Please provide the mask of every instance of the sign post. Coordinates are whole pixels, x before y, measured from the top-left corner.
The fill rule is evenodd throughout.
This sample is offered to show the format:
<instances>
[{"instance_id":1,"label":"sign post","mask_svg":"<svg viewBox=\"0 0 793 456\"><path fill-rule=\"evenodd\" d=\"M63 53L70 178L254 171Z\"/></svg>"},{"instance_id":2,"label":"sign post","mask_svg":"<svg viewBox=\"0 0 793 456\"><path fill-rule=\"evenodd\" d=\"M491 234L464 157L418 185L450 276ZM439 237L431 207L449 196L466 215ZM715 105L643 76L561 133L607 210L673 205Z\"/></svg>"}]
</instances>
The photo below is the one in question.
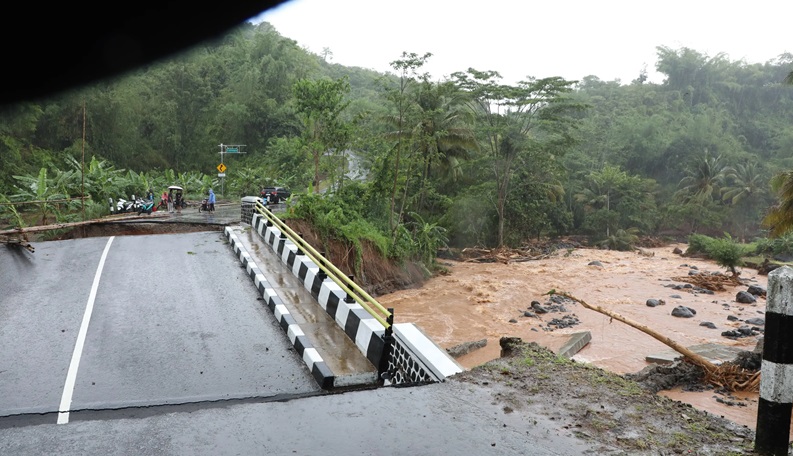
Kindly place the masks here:
<instances>
[{"instance_id":1,"label":"sign post","mask_svg":"<svg viewBox=\"0 0 793 456\"><path fill-rule=\"evenodd\" d=\"M240 154L245 153L241 150L244 145L227 145L220 143L220 164L216 168L218 171L218 176L221 180L221 195L224 195L224 180L226 176L225 171L227 170L227 166L224 163L224 158L225 154Z\"/></svg>"}]
</instances>

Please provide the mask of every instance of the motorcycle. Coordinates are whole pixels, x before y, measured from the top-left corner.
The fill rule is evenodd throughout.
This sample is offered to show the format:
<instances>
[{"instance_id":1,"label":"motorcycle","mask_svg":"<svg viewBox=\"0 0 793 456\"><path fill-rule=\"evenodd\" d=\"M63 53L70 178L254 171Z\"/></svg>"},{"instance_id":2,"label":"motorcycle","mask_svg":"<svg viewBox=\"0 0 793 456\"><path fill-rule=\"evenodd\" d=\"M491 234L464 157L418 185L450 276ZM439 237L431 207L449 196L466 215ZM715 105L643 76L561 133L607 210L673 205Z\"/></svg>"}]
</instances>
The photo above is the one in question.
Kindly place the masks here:
<instances>
[{"instance_id":1,"label":"motorcycle","mask_svg":"<svg viewBox=\"0 0 793 456\"><path fill-rule=\"evenodd\" d=\"M139 199L136 201L137 211L140 216L143 213L151 214L154 209L154 204L153 200L145 199Z\"/></svg>"},{"instance_id":2,"label":"motorcycle","mask_svg":"<svg viewBox=\"0 0 793 456\"><path fill-rule=\"evenodd\" d=\"M115 205L115 213L122 213L133 212L135 209L135 201L129 201L123 198L119 198Z\"/></svg>"}]
</instances>

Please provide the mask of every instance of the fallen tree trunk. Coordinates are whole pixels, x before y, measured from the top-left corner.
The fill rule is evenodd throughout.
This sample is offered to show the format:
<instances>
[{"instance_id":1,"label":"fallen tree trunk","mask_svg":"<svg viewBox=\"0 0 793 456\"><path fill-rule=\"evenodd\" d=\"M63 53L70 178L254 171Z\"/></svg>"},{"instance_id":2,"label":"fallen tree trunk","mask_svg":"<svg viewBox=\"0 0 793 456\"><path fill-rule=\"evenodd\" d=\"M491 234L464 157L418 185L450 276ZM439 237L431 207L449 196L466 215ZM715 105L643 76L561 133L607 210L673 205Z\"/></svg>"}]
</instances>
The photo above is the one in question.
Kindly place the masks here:
<instances>
[{"instance_id":1,"label":"fallen tree trunk","mask_svg":"<svg viewBox=\"0 0 793 456\"><path fill-rule=\"evenodd\" d=\"M113 221L137 219L142 218L151 218L153 215L142 216L137 214L131 214L127 215L100 219L94 219L85 221L42 225L4 230L0 231L0 236L41 232L87 225L91 224L113 222Z\"/></svg>"},{"instance_id":2,"label":"fallen tree trunk","mask_svg":"<svg viewBox=\"0 0 793 456\"><path fill-rule=\"evenodd\" d=\"M590 305L584 301L565 292L559 292L552 290L545 294L565 297L579 303L586 308L601 313L637 329L660 341L682 355L694 364L702 368L706 374L706 381L725 388L731 391L757 391L759 387L759 381L760 371L754 372L747 371L731 363L725 363L721 365L715 365L708 360L671 339L653 330L648 327L602 307Z\"/></svg>"}]
</instances>

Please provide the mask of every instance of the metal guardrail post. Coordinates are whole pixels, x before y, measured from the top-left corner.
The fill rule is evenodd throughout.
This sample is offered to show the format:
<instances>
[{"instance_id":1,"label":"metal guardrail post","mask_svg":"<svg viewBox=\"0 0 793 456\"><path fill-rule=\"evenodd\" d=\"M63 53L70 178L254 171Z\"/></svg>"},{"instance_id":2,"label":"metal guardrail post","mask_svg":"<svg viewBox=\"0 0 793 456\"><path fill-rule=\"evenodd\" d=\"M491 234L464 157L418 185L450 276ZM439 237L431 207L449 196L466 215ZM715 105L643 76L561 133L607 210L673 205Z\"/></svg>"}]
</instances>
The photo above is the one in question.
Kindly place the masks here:
<instances>
[{"instance_id":1,"label":"metal guardrail post","mask_svg":"<svg viewBox=\"0 0 793 456\"><path fill-rule=\"evenodd\" d=\"M355 300L353 296L349 293L347 293L344 299L345 302L347 303L351 303L355 302ZM352 282L354 282L354 276L352 275L348 275L349 280Z\"/></svg>"},{"instance_id":2,"label":"metal guardrail post","mask_svg":"<svg viewBox=\"0 0 793 456\"><path fill-rule=\"evenodd\" d=\"M389 365L391 364L394 354L393 346L394 342L393 330L394 312L394 308L388 308L389 314L387 318L388 325L386 327L385 333L383 338L384 342L383 351L378 368L378 375L381 382L390 379Z\"/></svg>"}]
</instances>

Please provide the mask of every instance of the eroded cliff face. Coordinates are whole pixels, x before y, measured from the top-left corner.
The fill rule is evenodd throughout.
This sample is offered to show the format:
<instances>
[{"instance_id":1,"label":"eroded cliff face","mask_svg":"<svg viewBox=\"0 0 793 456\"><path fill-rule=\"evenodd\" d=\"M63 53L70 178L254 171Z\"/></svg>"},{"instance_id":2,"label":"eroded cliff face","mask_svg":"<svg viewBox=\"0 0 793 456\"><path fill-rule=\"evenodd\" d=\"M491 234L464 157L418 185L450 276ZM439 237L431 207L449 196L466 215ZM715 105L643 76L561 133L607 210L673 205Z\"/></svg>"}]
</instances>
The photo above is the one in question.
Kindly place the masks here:
<instances>
[{"instance_id":1,"label":"eroded cliff face","mask_svg":"<svg viewBox=\"0 0 793 456\"><path fill-rule=\"evenodd\" d=\"M400 290L419 286L429 277L430 273L420 265L409 262L400 264L383 256L371 242L362 241L359 253L356 247L337 239L322 239L312 225L303 220L295 219L285 219L284 222L288 224L291 229L299 234L334 265L344 273L353 276L354 281L374 297Z\"/></svg>"}]
</instances>

